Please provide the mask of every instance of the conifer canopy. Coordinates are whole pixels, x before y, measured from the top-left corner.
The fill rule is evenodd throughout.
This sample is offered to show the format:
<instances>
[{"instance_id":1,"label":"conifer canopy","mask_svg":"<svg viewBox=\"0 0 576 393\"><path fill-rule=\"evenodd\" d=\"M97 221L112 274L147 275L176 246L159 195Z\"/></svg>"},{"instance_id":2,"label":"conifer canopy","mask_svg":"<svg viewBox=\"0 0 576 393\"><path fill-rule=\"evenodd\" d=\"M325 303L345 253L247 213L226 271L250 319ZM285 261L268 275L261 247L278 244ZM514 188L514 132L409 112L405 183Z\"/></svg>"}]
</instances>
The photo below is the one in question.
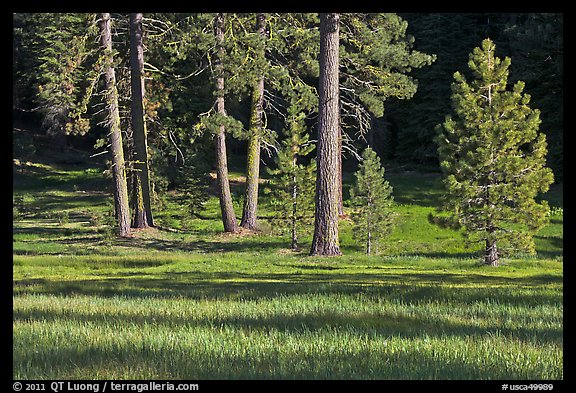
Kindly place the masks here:
<instances>
[{"instance_id":1,"label":"conifer canopy","mask_svg":"<svg viewBox=\"0 0 576 393\"><path fill-rule=\"evenodd\" d=\"M354 187L350 190L353 209L352 218L354 225L354 237L365 244L367 254L371 254L385 234L389 233L392 227L393 219L391 208L393 201L392 188L384 177L384 169L376 152L367 146L362 155L362 161L359 165L359 170L355 173L356 179Z\"/></svg>"},{"instance_id":2,"label":"conifer canopy","mask_svg":"<svg viewBox=\"0 0 576 393\"><path fill-rule=\"evenodd\" d=\"M530 108L530 95L523 92L525 82L519 81L510 88L507 83L510 58L501 59L495 56L495 45L490 39L486 39L470 55L468 65L474 77L469 83L463 74L455 72L452 87L452 101L453 115L449 115L438 129L437 142L446 193L443 202L442 209L450 213L450 218L462 227L469 241L483 241L486 245L485 263L497 266L499 253L503 250L521 251L535 253L533 235L548 222L548 206L546 201L537 202L537 194L546 192L553 181L552 171L546 167L547 144L544 133L539 132L540 110Z\"/></svg>"}]
</instances>

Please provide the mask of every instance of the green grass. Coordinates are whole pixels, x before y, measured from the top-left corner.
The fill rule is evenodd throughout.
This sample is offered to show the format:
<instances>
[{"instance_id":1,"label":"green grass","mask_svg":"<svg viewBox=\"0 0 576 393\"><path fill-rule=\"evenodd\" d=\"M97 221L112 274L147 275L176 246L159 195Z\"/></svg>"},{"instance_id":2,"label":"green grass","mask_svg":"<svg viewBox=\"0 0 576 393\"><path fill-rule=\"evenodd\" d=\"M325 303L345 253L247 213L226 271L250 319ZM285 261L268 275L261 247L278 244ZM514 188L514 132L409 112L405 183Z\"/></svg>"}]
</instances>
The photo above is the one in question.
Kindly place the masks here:
<instances>
[{"instance_id":1,"label":"green grass","mask_svg":"<svg viewBox=\"0 0 576 393\"><path fill-rule=\"evenodd\" d=\"M563 216L558 210L536 239L537 256L510 255L497 269L479 264L479 249L467 248L457 232L432 226L426 218L438 201L440 191L437 174L395 173L388 177L394 189L398 224L382 245L380 255L366 256L352 238L350 221L340 222L342 258L307 257L311 234L302 237L302 252L290 252L288 239L267 233L223 235L216 198L211 198L201 218L183 220L182 207L169 204L167 211L156 215L160 226L178 229L137 231L132 239L115 239L103 218L109 202L101 172L86 168L29 164L14 173L14 199L19 205L13 224L13 379L472 379L563 379ZM553 206L562 207L562 189L556 185L547 197ZM261 201L263 218L269 214L265 195ZM235 184L235 193L241 193L241 185ZM67 220L58 214L67 211Z\"/></svg>"},{"instance_id":2,"label":"green grass","mask_svg":"<svg viewBox=\"0 0 576 393\"><path fill-rule=\"evenodd\" d=\"M562 355L561 312L555 305L538 305L527 310L524 304L511 305L485 299L463 304L458 300L447 302L423 298L418 302L406 302L400 297L376 293L334 293L280 295L249 300L114 296L109 297L36 295L15 298L14 321L20 337L13 353L16 359L23 359L14 370L15 378L99 378L160 378L183 379L236 378L376 378L407 379L561 378Z\"/></svg>"}]
</instances>

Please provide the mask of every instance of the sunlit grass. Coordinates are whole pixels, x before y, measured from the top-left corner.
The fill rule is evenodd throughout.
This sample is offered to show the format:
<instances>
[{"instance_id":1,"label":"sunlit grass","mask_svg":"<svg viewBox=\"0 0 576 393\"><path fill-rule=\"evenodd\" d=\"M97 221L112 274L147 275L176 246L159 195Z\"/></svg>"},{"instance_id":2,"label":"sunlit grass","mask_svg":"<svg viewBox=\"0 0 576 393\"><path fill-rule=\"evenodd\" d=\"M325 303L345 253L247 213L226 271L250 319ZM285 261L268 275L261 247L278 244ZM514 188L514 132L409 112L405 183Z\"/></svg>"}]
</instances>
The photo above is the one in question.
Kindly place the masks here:
<instances>
[{"instance_id":1,"label":"sunlit grass","mask_svg":"<svg viewBox=\"0 0 576 393\"><path fill-rule=\"evenodd\" d=\"M200 218L185 218L182 206L172 205L155 217L161 228L136 231L130 239L117 239L103 217L110 197L93 186L103 180L100 171L84 169L69 170L32 165L27 170L37 172L13 192L21 208L13 222L13 378L18 379L484 379L563 379L563 215L557 211L536 239L537 256L509 255L497 269L479 264L479 249L467 249L457 232L432 226L425 217L433 210L440 192L436 175L399 174L389 177L395 193L398 224L384 241L378 255L366 256L351 236L351 222L342 219L340 226L342 258L308 257L311 233L301 236L301 251L290 252L288 239L266 232L223 235L217 198L211 198ZM554 188L552 196L555 206L562 206L561 194ZM266 198L261 198L262 216L267 217Z\"/></svg>"},{"instance_id":2,"label":"sunlit grass","mask_svg":"<svg viewBox=\"0 0 576 393\"><path fill-rule=\"evenodd\" d=\"M562 309L556 305L526 306L505 304L487 299L463 304L457 299L448 302L426 301L412 303L395 296L389 297L360 293L349 293L285 295L248 300L164 298L32 295L14 298L15 361L14 378L169 378L182 379L229 378L430 379L495 379L562 379Z\"/></svg>"}]
</instances>

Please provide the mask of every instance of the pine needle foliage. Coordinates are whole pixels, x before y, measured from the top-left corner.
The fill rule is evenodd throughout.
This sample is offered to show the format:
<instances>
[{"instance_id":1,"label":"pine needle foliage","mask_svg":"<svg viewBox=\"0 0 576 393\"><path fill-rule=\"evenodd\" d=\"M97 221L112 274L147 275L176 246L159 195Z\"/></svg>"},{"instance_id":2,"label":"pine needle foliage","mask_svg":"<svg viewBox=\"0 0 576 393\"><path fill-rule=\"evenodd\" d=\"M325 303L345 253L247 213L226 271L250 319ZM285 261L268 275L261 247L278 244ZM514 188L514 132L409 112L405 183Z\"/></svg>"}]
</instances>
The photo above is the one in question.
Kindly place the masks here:
<instances>
[{"instance_id":1,"label":"pine needle foliage","mask_svg":"<svg viewBox=\"0 0 576 393\"><path fill-rule=\"evenodd\" d=\"M366 254L371 254L376 250L381 239L391 231L393 223L393 213L391 209L393 202L393 189L384 177L385 170L382 166L379 157L375 151L367 146L362 155L362 161L355 175L356 179L355 184L351 190L351 204L354 209L351 216L354 224L354 238L366 245Z\"/></svg>"},{"instance_id":2,"label":"pine needle foliage","mask_svg":"<svg viewBox=\"0 0 576 393\"><path fill-rule=\"evenodd\" d=\"M291 248L297 251L299 234L310 229L314 218L314 200L316 169L316 161L313 159L306 163L306 157L316 146L309 139L309 134L304 123L305 113L299 110L296 105L291 105L288 110L288 125L287 136L282 142L282 146L277 155L275 169L268 168L268 172L272 175L272 187L266 191L272 195L271 203L276 213L275 227L284 234L289 233L291 238Z\"/></svg>"},{"instance_id":3,"label":"pine needle foliage","mask_svg":"<svg viewBox=\"0 0 576 393\"><path fill-rule=\"evenodd\" d=\"M53 14L40 14L36 17L39 26L35 36L38 61L37 69L39 74L36 99L39 104L39 110L43 118L43 126L49 135L62 134L83 135L87 133L91 125L86 115L90 99L95 91L101 71L101 60L97 55L97 31L93 14L55 13Z\"/></svg>"},{"instance_id":4,"label":"pine needle foliage","mask_svg":"<svg viewBox=\"0 0 576 393\"><path fill-rule=\"evenodd\" d=\"M436 139L444 178L445 194L442 209L450 214L450 219L461 225L469 242L485 242L486 248L484 263L497 266L500 252L505 249L535 253L533 235L548 222L548 205L546 201L536 202L537 194L546 192L553 181L552 171L546 167L547 145L545 135L539 132L540 110L530 108L530 94L523 93L524 82L518 81L509 90L507 83L510 58L501 59L495 56L495 45L490 39L486 39L470 55L468 65L475 78L470 82L459 72L455 72L452 93L453 116L447 116L445 122L437 128L439 133ZM496 247L497 240L500 250Z\"/></svg>"}]
</instances>

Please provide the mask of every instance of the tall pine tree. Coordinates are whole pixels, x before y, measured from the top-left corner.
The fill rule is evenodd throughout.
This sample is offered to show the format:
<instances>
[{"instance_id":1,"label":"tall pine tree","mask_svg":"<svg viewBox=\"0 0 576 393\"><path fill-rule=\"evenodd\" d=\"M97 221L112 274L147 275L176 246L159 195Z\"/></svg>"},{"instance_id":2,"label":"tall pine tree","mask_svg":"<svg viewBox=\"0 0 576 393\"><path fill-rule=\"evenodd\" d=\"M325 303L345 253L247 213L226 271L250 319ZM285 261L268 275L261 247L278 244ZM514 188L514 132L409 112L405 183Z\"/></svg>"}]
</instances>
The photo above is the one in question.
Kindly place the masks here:
<instances>
[{"instance_id":1,"label":"tall pine tree","mask_svg":"<svg viewBox=\"0 0 576 393\"><path fill-rule=\"evenodd\" d=\"M450 220L462 226L469 240L483 242L485 246L484 264L498 266L500 253L503 248L517 248L531 253L535 251L533 236L547 221L548 206L546 201L537 202L535 198L540 193L546 192L553 181L552 171L546 167L547 145L545 135L539 132L540 111L529 107L530 95L523 93L524 85L522 81L516 82L511 90L507 89L508 69L512 61L507 57L502 60L495 56L495 44L489 39L484 39L481 47L475 48L470 56L468 65L475 79L470 82L459 72L454 73L455 81L452 85L452 101L454 117L448 115L436 138L446 192L442 208L450 213Z\"/></svg>"},{"instance_id":2,"label":"tall pine tree","mask_svg":"<svg viewBox=\"0 0 576 393\"><path fill-rule=\"evenodd\" d=\"M215 70L216 88L215 92L216 100L215 104L220 120L218 131L215 136L216 158L216 169L218 189L222 218L225 232L238 232L238 225L234 211L230 187L228 173L226 141L226 126L224 122L226 115L224 96L224 74L223 70L224 44L224 14L220 13L216 16L215 23L215 33L217 46L216 53Z\"/></svg>"},{"instance_id":3,"label":"tall pine tree","mask_svg":"<svg viewBox=\"0 0 576 393\"><path fill-rule=\"evenodd\" d=\"M316 181L315 212L315 228L310 255L332 256L341 255L339 244L338 224L339 182L339 162L340 119L339 96L339 25L340 15L336 13L322 13L320 17L320 60L318 129L317 162L318 167Z\"/></svg>"},{"instance_id":4,"label":"tall pine tree","mask_svg":"<svg viewBox=\"0 0 576 393\"><path fill-rule=\"evenodd\" d=\"M104 60L104 73L106 89L104 97L108 113L107 116L107 127L109 130L110 149L112 157L112 170L114 185L114 191L115 213L118 226L118 234L122 237L130 236L130 216L126 175L126 171L123 148L122 135L120 128L120 116L118 106L118 93L114 65L114 54L112 45L111 18L109 13L102 13L99 24L101 32L101 43Z\"/></svg>"},{"instance_id":5,"label":"tall pine tree","mask_svg":"<svg viewBox=\"0 0 576 393\"><path fill-rule=\"evenodd\" d=\"M260 157L261 142L263 122L264 77L265 57L265 48L264 41L266 37L266 19L264 13L259 13L257 16L256 28L258 33L256 36L260 39L255 50L254 56L261 69L253 84L252 99L247 151L246 188L244 204L240 226L252 230L256 229L258 197Z\"/></svg>"},{"instance_id":6,"label":"tall pine tree","mask_svg":"<svg viewBox=\"0 0 576 393\"><path fill-rule=\"evenodd\" d=\"M137 228L142 228L154 225L152 213L150 191L149 163L148 161L147 132L144 107L145 88L144 81L144 60L143 27L142 25L143 17L142 13L130 13L130 65L131 87L131 122L133 134L135 159L134 166L134 183L135 197L133 226Z\"/></svg>"},{"instance_id":7,"label":"tall pine tree","mask_svg":"<svg viewBox=\"0 0 576 393\"><path fill-rule=\"evenodd\" d=\"M396 14L390 13L341 13L339 81L340 86L339 95L341 114L340 124L343 128L338 142L339 188L339 199L338 203L339 215L343 215L342 168L342 148L355 149L350 141L369 133L375 118L381 118L384 114L384 105L392 98L407 100L415 94L419 83L410 74L416 69L429 65L435 60L435 56L424 53L414 49L414 37L406 33L408 23Z\"/></svg>"}]
</instances>

